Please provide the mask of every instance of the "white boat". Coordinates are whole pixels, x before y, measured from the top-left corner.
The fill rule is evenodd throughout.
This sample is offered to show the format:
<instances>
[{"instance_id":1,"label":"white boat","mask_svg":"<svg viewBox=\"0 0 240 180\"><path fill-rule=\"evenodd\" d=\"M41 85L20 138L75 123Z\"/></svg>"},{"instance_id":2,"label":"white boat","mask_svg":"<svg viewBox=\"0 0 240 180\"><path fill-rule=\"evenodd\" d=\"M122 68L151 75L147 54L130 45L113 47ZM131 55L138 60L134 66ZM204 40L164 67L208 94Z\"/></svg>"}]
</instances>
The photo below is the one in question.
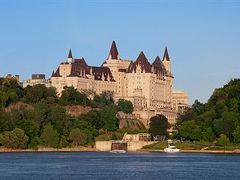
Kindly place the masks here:
<instances>
[{"instance_id":1,"label":"white boat","mask_svg":"<svg viewBox=\"0 0 240 180\"><path fill-rule=\"evenodd\" d=\"M164 149L164 152L169 152L170 153L174 152L178 152L181 150L175 147L177 146L171 145L168 144L168 147Z\"/></svg>"},{"instance_id":2,"label":"white boat","mask_svg":"<svg viewBox=\"0 0 240 180\"><path fill-rule=\"evenodd\" d=\"M112 150L109 152L114 153L126 153L126 151L124 150Z\"/></svg>"}]
</instances>

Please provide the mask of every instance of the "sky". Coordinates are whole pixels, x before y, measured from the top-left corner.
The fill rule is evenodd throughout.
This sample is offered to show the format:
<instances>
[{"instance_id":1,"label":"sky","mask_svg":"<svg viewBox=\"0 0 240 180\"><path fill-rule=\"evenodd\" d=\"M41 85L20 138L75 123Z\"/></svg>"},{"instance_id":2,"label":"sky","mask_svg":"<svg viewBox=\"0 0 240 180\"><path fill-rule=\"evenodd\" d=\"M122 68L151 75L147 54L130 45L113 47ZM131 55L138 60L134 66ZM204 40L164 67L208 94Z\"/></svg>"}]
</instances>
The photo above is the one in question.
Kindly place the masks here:
<instances>
[{"instance_id":1,"label":"sky","mask_svg":"<svg viewBox=\"0 0 240 180\"><path fill-rule=\"evenodd\" d=\"M188 92L190 104L196 99L205 103L211 95L215 88L221 87L233 78L239 78L240 72L240 1L236 0L142 0L45 0L25 0L0 0L0 76L4 76L9 73L20 75L21 80L29 79L33 73L44 73L48 77L66 57L71 47L74 58L84 57L88 64L97 66L102 64L108 55L112 40L116 41L121 58L135 60L142 50L151 63L158 54L162 58L165 46L168 47L174 78L174 88Z\"/></svg>"}]
</instances>

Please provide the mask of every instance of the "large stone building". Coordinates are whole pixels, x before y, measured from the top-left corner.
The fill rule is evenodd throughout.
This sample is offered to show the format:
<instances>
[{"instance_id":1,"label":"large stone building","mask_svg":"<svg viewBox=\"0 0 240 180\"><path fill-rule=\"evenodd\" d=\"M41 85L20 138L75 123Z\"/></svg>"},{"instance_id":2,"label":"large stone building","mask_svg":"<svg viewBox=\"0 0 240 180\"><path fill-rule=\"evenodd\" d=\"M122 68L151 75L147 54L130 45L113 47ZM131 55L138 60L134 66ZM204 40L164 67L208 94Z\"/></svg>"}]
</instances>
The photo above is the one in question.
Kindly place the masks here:
<instances>
[{"instance_id":1,"label":"large stone building","mask_svg":"<svg viewBox=\"0 0 240 180\"><path fill-rule=\"evenodd\" d=\"M45 74L32 74L32 78L30 79L24 80L23 83L23 88L27 87L28 86L33 86L38 84L42 84L46 86L47 87L51 87L51 81L50 79L46 79L45 76Z\"/></svg>"},{"instance_id":2,"label":"large stone building","mask_svg":"<svg viewBox=\"0 0 240 180\"><path fill-rule=\"evenodd\" d=\"M148 125L149 118L157 114L162 114L166 116L171 124L175 123L178 107L173 106L173 76L171 70L171 61L166 47L164 53L162 61L158 55L151 64L142 51L135 61L121 58L116 46L116 43L113 41L109 54L107 58L100 67L91 66L82 58L79 59L73 58L71 50L66 61L61 63L56 70L52 74L51 80L52 86L56 87L58 95L60 95L65 86L72 86L76 88L80 91L88 90L92 90L99 94L104 91L112 91L114 95L115 101L121 98L129 100L134 104L134 114L138 117L142 119L145 125ZM187 95L186 98L186 103L187 101Z\"/></svg>"}]
</instances>

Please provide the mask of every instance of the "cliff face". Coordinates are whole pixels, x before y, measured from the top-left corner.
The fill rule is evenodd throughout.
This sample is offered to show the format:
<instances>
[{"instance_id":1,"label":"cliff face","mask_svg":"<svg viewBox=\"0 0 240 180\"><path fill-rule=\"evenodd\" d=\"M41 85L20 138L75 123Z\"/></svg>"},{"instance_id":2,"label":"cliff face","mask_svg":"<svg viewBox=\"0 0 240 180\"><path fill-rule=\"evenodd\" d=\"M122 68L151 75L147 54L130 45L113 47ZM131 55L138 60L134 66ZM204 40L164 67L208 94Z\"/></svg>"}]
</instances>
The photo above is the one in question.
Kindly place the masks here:
<instances>
[{"instance_id":1,"label":"cliff face","mask_svg":"<svg viewBox=\"0 0 240 180\"><path fill-rule=\"evenodd\" d=\"M118 112L117 115L116 115L119 120L119 128L121 129L125 128L129 129L133 129L140 130L145 129L145 127L142 122L135 117L135 115L131 114L127 114L122 112Z\"/></svg>"},{"instance_id":2,"label":"cliff face","mask_svg":"<svg viewBox=\"0 0 240 180\"><path fill-rule=\"evenodd\" d=\"M72 116L77 117L81 115L82 114L86 114L91 111L92 111L92 108L88 106L74 105L69 105L65 107L66 111L66 113Z\"/></svg>"},{"instance_id":3,"label":"cliff face","mask_svg":"<svg viewBox=\"0 0 240 180\"><path fill-rule=\"evenodd\" d=\"M20 110L24 109L33 110L34 109L33 106L26 103L22 102L19 101L19 102L12 104L5 108L5 112L11 112L13 110Z\"/></svg>"}]
</instances>

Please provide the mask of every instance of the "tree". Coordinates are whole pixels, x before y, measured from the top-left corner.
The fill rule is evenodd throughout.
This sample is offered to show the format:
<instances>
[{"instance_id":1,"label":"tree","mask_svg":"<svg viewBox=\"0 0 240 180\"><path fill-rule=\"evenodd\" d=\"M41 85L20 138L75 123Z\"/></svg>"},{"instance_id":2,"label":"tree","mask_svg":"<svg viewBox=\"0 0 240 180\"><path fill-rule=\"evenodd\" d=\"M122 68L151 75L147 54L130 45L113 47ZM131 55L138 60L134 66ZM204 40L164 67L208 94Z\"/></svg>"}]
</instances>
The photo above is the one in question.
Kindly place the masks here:
<instances>
[{"instance_id":1,"label":"tree","mask_svg":"<svg viewBox=\"0 0 240 180\"><path fill-rule=\"evenodd\" d=\"M38 136L34 136L36 137L31 138L31 140L28 146L28 148L33 149L37 149L39 144L40 144L40 138Z\"/></svg>"},{"instance_id":2,"label":"tree","mask_svg":"<svg viewBox=\"0 0 240 180\"><path fill-rule=\"evenodd\" d=\"M31 139L35 136L37 136L39 132L39 124L36 122L32 120L25 120L22 124L22 130L23 128L29 138Z\"/></svg>"},{"instance_id":3,"label":"tree","mask_svg":"<svg viewBox=\"0 0 240 180\"><path fill-rule=\"evenodd\" d=\"M216 120L214 124L215 129L218 135L223 134L227 135L230 139L232 137L232 133L234 130L236 126L236 122L238 121L238 114L233 112L224 112L223 114L222 112L222 117Z\"/></svg>"},{"instance_id":4,"label":"tree","mask_svg":"<svg viewBox=\"0 0 240 180\"><path fill-rule=\"evenodd\" d=\"M117 104L118 106L118 110L123 112L126 113L132 113L133 111L133 106L132 102L127 100L121 99L119 99Z\"/></svg>"},{"instance_id":5,"label":"tree","mask_svg":"<svg viewBox=\"0 0 240 180\"><path fill-rule=\"evenodd\" d=\"M217 140L216 145L223 146L225 147L226 146L229 144L230 144L230 140L229 139L225 134L221 134L219 138Z\"/></svg>"},{"instance_id":6,"label":"tree","mask_svg":"<svg viewBox=\"0 0 240 180\"><path fill-rule=\"evenodd\" d=\"M70 144L69 143L66 138L65 136L61 136L59 144L59 147L62 148L66 147Z\"/></svg>"},{"instance_id":7,"label":"tree","mask_svg":"<svg viewBox=\"0 0 240 180\"><path fill-rule=\"evenodd\" d=\"M179 129L179 135L187 139L194 140L199 140L200 138L201 133L201 129L199 127L195 122L196 121L192 120L190 121L186 121L182 123Z\"/></svg>"},{"instance_id":8,"label":"tree","mask_svg":"<svg viewBox=\"0 0 240 180\"><path fill-rule=\"evenodd\" d=\"M114 92L108 91L104 91L99 95L95 95L93 99L92 105L93 107L97 107L101 108L107 106L113 105L114 104L113 93Z\"/></svg>"},{"instance_id":9,"label":"tree","mask_svg":"<svg viewBox=\"0 0 240 180\"><path fill-rule=\"evenodd\" d=\"M168 124L168 119L163 115L157 115L150 118L150 124L149 133L153 134L152 135L152 136L161 135L166 136L167 134L167 130L169 125Z\"/></svg>"},{"instance_id":10,"label":"tree","mask_svg":"<svg viewBox=\"0 0 240 180\"><path fill-rule=\"evenodd\" d=\"M68 118L66 114L66 110L62 107L58 105L50 108L50 111L48 115L48 122L52 122L51 123L56 129L60 135L65 135L69 133L70 132L70 128L72 124L72 121L71 123L70 118Z\"/></svg>"},{"instance_id":11,"label":"tree","mask_svg":"<svg viewBox=\"0 0 240 180\"><path fill-rule=\"evenodd\" d=\"M63 89L62 94L60 98L60 102L64 105L74 104L77 105L77 104L84 105L88 105L89 103L89 99L88 99L86 94L80 92L72 86L70 87L64 87L64 91Z\"/></svg>"},{"instance_id":12,"label":"tree","mask_svg":"<svg viewBox=\"0 0 240 180\"><path fill-rule=\"evenodd\" d=\"M109 130L110 131L114 131L118 129L118 119L116 118L116 114L117 112L115 107L113 106L108 106L104 108L99 112L100 114L100 119L104 122L103 129Z\"/></svg>"},{"instance_id":13,"label":"tree","mask_svg":"<svg viewBox=\"0 0 240 180\"><path fill-rule=\"evenodd\" d=\"M236 126L238 127L234 130L233 134L234 140L236 143L240 143L240 126Z\"/></svg>"},{"instance_id":14,"label":"tree","mask_svg":"<svg viewBox=\"0 0 240 180\"><path fill-rule=\"evenodd\" d=\"M58 145L59 139L59 135L57 131L58 130L53 129L53 126L50 124L46 124L48 125L45 125L42 133L40 139L41 137L41 144L47 147L55 147L55 149Z\"/></svg>"},{"instance_id":15,"label":"tree","mask_svg":"<svg viewBox=\"0 0 240 180\"><path fill-rule=\"evenodd\" d=\"M24 89L25 93L25 94L24 98L26 102L31 103L36 103L42 101L40 100L45 100L50 97L55 98L57 98L56 93L56 92L55 88L48 88L44 85L42 84L38 84L33 86L28 86Z\"/></svg>"},{"instance_id":16,"label":"tree","mask_svg":"<svg viewBox=\"0 0 240 180\"><path fill-rule=\"evenodd\" d=\"M96 128L97 130L101 129L104 125L104 123L103 119L100 118L100 113L101 112L97 111L93 110L95 111L91 111L86 114L82 114L79 118L83 120L88 122L91 126Z\"/></svg>"},{"instance_id":17,"label":"tree","mask_svg":"<svg viewBox=\"0 0 240 180\"><path fill-rule=\"evenodd\" d=\"M0 135L0 142L4 147L9 148L18 149L22 149L27 147L27 143L29 139L27 135L26 136L24 130L17 128L12 131L6 131L1 134Z\"/></svg>"},{"instance_id":18,"label":"tree","mask_svg":"<svg viewBox=\"0 0 240 180\"><path fill-rule=\"evenodd\" d=\"M88 135L80 130L81 129L75 128L77 129L72 129L70 133L68 138L72 143L73 146L77 146L86 144L88 141Z\"/></svg>"},{"instance_id":19,"label":"tree","mask_svg":"<svg viewBox=\"0 0 240 180\"><path fill-rule=\"evenodd\" d=\"M203 130L202 129L201 139L205 141L209 141L209 142L213 141L215 137L214 138L214 133L211 127L209 127L207 128Z\"/></svg>"}]
</instances>

